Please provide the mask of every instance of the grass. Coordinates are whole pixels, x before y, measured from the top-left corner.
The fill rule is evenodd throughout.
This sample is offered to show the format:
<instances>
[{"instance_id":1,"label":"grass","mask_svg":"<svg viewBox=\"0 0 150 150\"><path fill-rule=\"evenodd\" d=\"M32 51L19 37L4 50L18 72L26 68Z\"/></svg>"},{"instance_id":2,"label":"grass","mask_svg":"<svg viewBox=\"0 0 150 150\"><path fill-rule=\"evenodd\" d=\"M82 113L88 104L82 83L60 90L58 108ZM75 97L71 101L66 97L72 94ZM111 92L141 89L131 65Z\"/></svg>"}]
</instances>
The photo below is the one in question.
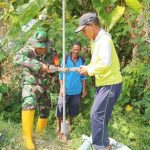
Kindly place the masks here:
<instances>
[{"instance_id":1,"label":"grass","mask_svg":"<svg viewBox=\"0 0 150 150\"><path fill-rule=\"evenodd\" d=\"M119 106L115 106L115 110L113 112L112 119L111 117L109 128L109 136L115 139L120 142L125 144L131 148L133 150L149 150L150 148L150 128L149 124L144 121L143 122L142 115L141 115L135 110L128 112L123 111ZM63 142L57 139L57 137L55 133L55 112L51 111L49 120L49 124L46 131L43 135L38 135L34 134L36 146L38 150L77 150L83 142L81 139L82 134L90 135L90 122L88 114L89 110L85 110L84 113L80 113L75 119L74 121L73 130L70 135L70 139L66 142ZM0 144L0 150L25 150L25 148L22 137L21 127L21 123L16 122L4 119L1 114L0 116L0 132L4 134L4 139ZM11 119L14 120L16 119Z\"/></svg>"},{"instance_id":2,"label":"grass","mask_svg":"<svg viewBox=\"0 0 150 150\"><path fill-rule=\"evenodd\" d=\"M22 134L21 124L20 123L16 123L9 121L4 121L1 117L0 119L0 132L3 133L4 137L3 141L1 141L0 146L0 150L25 150L25 146L23 141ZM38 135L34 134L34 137L36 145L37 150L68 150L71 148L68 148L68 144L62 142L57 139L54 130L51 130L50 127L48 127L45 133L41 135Z\"/></svg>"},{"instance_id":3,"label":"grass","mask_svg":"<svg viewBox=\"0 0 150 150\"><path fill-rule=\"evenodd\" d=\"M21 125L20 124L16 124L9 121L3 121L1 118L0 123L0 132L3 133L4 137L3 141L0 144L0 149L3 150L19 150L21 146L22 147L23 147L22 144L22 139L20 137L21 130L20 127Z\"/></svg>"}]
</instances>

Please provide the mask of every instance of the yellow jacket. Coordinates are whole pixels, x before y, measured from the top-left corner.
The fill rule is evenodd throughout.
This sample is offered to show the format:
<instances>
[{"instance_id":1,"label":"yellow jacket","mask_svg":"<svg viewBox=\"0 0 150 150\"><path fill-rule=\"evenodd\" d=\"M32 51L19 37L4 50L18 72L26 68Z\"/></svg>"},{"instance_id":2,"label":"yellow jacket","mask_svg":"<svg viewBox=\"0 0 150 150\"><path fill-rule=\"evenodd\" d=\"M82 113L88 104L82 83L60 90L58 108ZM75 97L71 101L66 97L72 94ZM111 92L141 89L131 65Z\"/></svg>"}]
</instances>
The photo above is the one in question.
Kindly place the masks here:
<instances>
[{"instance_id":1,"label":"yellow jacket","mask_svg":"<svg viewBox=\"0 0 150 150\"><path fill-rule=\"evenodd\" d=\"M96 84L97 87L101 86L108 85L116 84L122 82L122 77L120 71L120 67L118 57L110 34L105 31L106 30L101 29L98 34L96 38L91 44L92 44L92 48L91 50L92 56L90 64L87 67L87 69L89 76L95 76L95 80Z\"/></svg>"}]
</instances>

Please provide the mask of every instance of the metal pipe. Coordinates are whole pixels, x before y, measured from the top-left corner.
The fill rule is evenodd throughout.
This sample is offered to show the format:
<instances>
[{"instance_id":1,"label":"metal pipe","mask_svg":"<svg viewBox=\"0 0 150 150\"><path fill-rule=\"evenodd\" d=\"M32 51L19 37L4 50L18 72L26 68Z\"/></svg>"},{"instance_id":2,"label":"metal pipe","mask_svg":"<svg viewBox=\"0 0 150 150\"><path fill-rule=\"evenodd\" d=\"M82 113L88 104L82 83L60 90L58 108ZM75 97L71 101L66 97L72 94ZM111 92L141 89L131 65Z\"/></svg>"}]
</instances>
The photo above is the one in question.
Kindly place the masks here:
<instances>
[{"instance_id":1,"label":"metal pipe","mask_svg":"<svg viewBox=\"0 0 150 150\"><path fill-rule=\"evenodd\" d=\"M66 100L65 85L65 72L63 72L63 121L61 125L61 131L67 138L68 132L68 124L66 120ZM63 0L62 5L62 13L63 25L62 23L63 27L63 33L62 31L63 35L62 34L63 38L62 36L63 40L63 43L62 41L63 45L63 68L65 68L65 0Z\"/></svg>"},{"instance_id":2,"label":"metal pipe","mask_svg":"<svg viewBox=\"0 0 150 150\"><path fill-rule=\"evenodd\" d=\"M63 36L62 34L63 38L63 43L62 41L63 45L63 68L65 68L65 0L63 0L63 7L62 11L63 25ZM66 97L65 90L65 71L63 74L63 121L64 123L66 119L66 115L65 112L66 114L65 110L66 112L65 98Z\"/></svg>"},{"instance_id":3,"label":"metal pipe","mask_svg":"<svg viewBox=\"0 0 150 150\"><path fill-rule=\"evenodd\" d=\"M92 135L89 137L85 135L82 135L82 139L84 140L83 144L77 149L79 150L89 150L92 144Z\"/></svg>"}]
</instances>

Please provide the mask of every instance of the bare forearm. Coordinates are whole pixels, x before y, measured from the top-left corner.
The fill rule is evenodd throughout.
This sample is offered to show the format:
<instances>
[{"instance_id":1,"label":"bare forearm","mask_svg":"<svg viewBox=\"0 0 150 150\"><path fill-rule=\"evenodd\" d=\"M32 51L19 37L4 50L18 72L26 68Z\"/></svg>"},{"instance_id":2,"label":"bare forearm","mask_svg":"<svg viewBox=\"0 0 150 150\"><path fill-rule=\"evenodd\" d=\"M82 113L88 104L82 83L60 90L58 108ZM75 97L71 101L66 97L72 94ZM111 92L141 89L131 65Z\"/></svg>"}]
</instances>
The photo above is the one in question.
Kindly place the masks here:
<instances>
[{"instance_id":1,"label":"bare forearm","mask_svg":"<svg viewBox=\"0 0 150 150\"><path fill-rule=\"evenodd\" d=\"M84 90L86 87L86 80L82 80L82 85Z\"/></svg>"},{"instance_id":2,"label":"bare forearm","mask_svg":"<svg viewBox=\"0 0 150 150\"><path fill-rule=\"evenodd\" d=\"M63 87L63 80L59 80L60 83L60 87Z\"/></svg>"}]
</instances>

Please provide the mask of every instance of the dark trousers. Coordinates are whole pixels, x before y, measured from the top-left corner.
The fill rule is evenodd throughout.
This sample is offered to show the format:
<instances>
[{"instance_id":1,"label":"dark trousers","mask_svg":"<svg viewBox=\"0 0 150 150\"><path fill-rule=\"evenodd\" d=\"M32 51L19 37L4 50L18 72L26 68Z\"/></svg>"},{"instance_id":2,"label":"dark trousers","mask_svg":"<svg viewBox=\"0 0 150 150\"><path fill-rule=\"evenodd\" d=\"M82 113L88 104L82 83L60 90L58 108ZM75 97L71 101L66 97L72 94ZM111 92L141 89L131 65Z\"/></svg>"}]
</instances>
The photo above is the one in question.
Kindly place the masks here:
<instances>
[{"instance_id":1,"label":"dark trousers","mask_svg":"<svg viewBox=\"0 0 150 150\"><path fill-rule=\"evenodd\" d=\"M120 84L109 85L107 86L97 87L96 90L94 100L91 110L90 119L91 117L91 119L92 139L95 150L99 150L103 149L107 146L109 145L108 130L108 123L110 119L112 112L114 106L121 92L122 87L122 83L118 83Z\"/></svg>"}]
</instances>

